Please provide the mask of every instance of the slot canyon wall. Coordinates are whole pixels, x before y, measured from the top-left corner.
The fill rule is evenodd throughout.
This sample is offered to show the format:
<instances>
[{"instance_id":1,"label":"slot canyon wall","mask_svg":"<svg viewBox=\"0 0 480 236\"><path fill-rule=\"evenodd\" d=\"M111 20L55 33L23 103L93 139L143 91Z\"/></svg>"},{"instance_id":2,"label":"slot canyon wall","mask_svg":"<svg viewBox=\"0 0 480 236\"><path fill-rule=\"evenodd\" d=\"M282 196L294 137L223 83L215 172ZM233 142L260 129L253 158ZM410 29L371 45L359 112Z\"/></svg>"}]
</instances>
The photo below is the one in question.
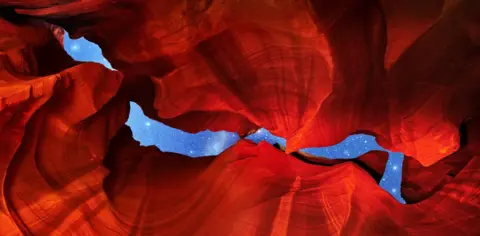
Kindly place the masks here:
<instances>
[{"instance_id":1,"label":"slot canyon wall","mask_svg":"<svg viewBox=\"0 0 480 236\"><path fill-rule=\"evenodd\" d=\"M303 0L6 0L0 0L0 204L0 235L236 235L240 236L259 235L480 235L480 58L480 1L474 0ZM126 124L130 101L136 102L150 118L189 132L227 130L244 136L262 127L288 141L284 151L263 142L258 145L243 139L218 156L195 158L162 152L155 147L141 147ZM299 148L329 146L354 133L372 133L383 148L405 153L401 191L407 205L400 204L377 184L387 161L386 152L370 152L353 161L333 161L322 158L298 157ZM73 38L83 37L98 44L115 70L110 70L99 64L75 62L63 49L62 41L64 30Z\"/></svg>"}]
</instances>

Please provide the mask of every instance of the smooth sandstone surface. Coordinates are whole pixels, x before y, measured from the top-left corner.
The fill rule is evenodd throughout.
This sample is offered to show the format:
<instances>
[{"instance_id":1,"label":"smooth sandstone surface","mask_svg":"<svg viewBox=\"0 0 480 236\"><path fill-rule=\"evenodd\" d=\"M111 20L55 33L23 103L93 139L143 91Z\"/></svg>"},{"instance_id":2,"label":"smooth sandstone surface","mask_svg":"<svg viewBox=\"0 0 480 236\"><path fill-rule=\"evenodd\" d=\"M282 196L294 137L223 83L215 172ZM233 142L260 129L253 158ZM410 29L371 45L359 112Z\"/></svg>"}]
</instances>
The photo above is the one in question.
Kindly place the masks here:
<instances>
[{"instance_id":1,"label":"smooth sandstone surface","mask_svg":"<svg viewBox=\"0 0 480 236\"><path fill-rule=\"evenodd\" d=\"M365 0L319 1L187 0L83 0L0 0L0 168L1 178L0 235L333 235L480 235L480 102L480 2L475 0L433 0L423 1ZM126 124L130 100L138 103L149 117L185 131L224 130L247 134L261 127L288 140L285 152L265 143L255 144L243 139L217 157L191 158L138 145ZM301 148L333 145L353 133L371 133L384 148L406 154L401 191L407 205L400 204L377 184L386 163L385 152L370 152L353 161L334 161L304 156L295 152ZM85 37L99 45L115 72L98 64L75 62L62 48L63 27L73 37Z\"/></svg>"}]
</instances>

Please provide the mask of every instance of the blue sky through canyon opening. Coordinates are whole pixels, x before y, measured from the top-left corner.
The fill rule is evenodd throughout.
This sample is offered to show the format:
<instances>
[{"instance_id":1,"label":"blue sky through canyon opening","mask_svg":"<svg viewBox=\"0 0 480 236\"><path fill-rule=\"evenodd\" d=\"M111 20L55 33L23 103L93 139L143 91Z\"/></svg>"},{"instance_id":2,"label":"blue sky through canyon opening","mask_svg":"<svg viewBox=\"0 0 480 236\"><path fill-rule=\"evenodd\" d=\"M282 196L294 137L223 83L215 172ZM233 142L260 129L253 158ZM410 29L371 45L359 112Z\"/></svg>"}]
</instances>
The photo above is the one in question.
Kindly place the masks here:
<instances>
[{"instance_id":1,"label":"blue sky through canyon opening","mask_svg":"<svg viewBox=\"0 0 480 236\"><path fill-rule=\"evenodd\" d=\"M157 121L150 119L144 115L140 107L131 101L130 106L131 108L127 124L132 130L134 138L144 146L155 145L162 151L178 153L192 157L197 157L213 155L217 155L234 144L239 140L239 136L235 133L223 131L213 132L207 130L195 134L191 134L165 125ZM376 142L373 136L362 134L356 134L348 137L340 143L332 146L319 148L315 147L300 150L314 156L320 156L333 159L353 159L366 153L375 150L389 152L389 157L384 174L379 184L384 189L400 202L405 203L404 199L401 197L400 190L402 167L404 156L402 153L388 151L379 146ZM64 40L64 47L68 54L78 61L95 62L105 65L107 68L112 69L111 65L103 56L101 50L97 45L82 38L75 40L70 39L66 32ZM272 144L277 143L285 147L285 139L273 135L264 129L259 129L256 133L249 135L247 138L257 143L261 141L266 141Z\"/></svg>"}]
</instances>

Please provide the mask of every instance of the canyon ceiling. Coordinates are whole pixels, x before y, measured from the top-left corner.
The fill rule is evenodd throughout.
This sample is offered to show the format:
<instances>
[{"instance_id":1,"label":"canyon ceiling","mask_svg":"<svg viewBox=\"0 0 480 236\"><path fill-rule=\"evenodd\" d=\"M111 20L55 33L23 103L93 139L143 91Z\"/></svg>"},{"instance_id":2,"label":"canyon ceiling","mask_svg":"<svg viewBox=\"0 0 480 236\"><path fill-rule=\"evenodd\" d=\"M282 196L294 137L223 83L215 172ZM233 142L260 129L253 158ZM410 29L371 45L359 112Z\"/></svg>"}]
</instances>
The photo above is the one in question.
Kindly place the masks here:
<instances>
[{"instance_id":1,"label":"canyon ceiling","mask_svg":"<svg viewBox=\"0 0 480 236\"><path fill-rule=\"evenodd\" d=\"M236 235L240 236L259 235L480 235L480 32L480 0L470 0L127 0L0 0L0 204L0 235ZM148 117L187 132L227 130L245 136L262 127L288 141L284 150L264 142L257 144L243 139L219 155L195 159L142 146L132 138L131 129L126 124L131 101L140 105ZM407 205L400 204L377 184L386 164L387 152L372 151L353 161L310 157L297 153L298 149L334 145L354 133L371 133L386 150L405 153L401 191ZM74 61L63 48L64 29L73 38L83 37L99 45L115 71L98 64Z\"/></svg>"}]
</instances>

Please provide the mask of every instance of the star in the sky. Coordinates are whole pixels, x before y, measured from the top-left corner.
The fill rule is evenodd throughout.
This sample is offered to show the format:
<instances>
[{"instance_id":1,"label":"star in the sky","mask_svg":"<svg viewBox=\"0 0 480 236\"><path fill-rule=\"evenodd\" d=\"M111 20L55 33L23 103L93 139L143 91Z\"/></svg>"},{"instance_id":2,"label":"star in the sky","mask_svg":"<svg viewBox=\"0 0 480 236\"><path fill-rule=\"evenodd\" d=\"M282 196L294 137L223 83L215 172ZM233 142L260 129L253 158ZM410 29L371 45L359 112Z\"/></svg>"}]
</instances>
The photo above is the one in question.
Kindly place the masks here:
<instances>
[{"instance_id":1,"label":"star in the sky","mask_svg":"<svg viewBox=\"0 0 480 236\"><path fill-rule=\"evenodd\" d=\"M80 47L77 43L73 43L70 48L72 52L79 52L80 51Z\"/></svg>"}]
</instances>

